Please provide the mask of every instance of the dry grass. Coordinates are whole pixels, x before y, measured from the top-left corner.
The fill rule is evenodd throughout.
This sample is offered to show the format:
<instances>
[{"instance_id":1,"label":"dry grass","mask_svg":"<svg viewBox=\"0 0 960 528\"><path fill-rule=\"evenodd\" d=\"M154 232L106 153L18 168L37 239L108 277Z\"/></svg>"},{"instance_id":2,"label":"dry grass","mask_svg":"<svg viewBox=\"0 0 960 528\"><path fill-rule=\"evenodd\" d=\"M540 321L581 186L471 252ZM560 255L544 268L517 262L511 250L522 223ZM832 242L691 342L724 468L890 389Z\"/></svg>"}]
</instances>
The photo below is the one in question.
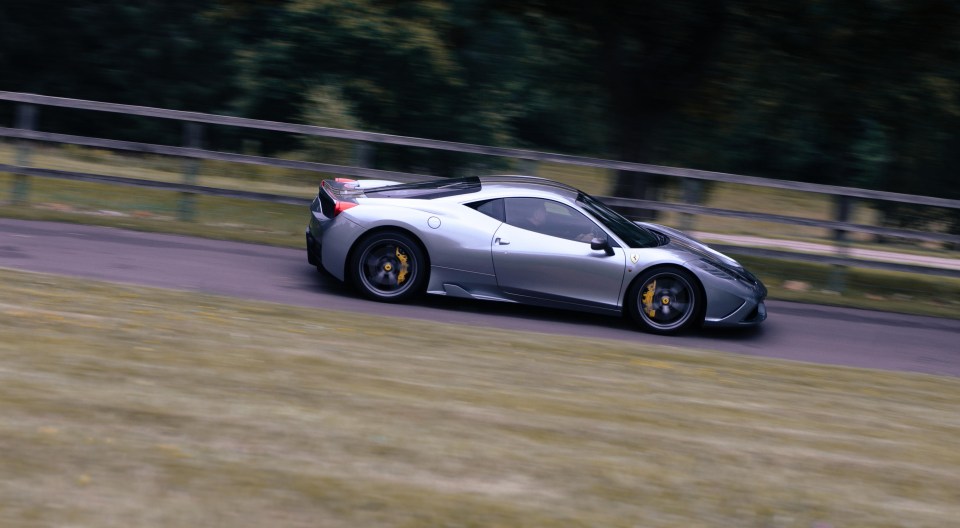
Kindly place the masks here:
<instances>
[{"instance_id":1,"label":"dry grass","mask_svg":"<svg viewBox=\"0 0 960 528\"><path fill-rule=\"evenodd\" d=\"M535 526L942 527L960 518L960 379L801 364L671 348L624 343L445 325L402 319L359 320L356 315L0 270L0 526L164 526Z\"/></svg>"}]
</instances>

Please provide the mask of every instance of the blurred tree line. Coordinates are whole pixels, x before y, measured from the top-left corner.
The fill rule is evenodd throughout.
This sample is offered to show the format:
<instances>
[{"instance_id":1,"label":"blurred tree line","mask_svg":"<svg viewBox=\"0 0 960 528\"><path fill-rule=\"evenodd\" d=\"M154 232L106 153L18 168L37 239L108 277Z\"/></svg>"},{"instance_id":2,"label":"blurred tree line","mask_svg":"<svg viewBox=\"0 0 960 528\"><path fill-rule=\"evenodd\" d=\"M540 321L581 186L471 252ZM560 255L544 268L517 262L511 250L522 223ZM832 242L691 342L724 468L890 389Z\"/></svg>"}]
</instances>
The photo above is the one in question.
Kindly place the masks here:
<instances>
[{"instance_id":1,"label":"blurred tree line","mask_svg":"<svg viewBox=\"0 0 960 528\"><path fill-rule=\"evenodd\" d=\"M286 121L490 145L532 148L625 160L960 199L960 3L956 0L847 0L842 2L775 0L591 0L178 0L131 2L124 0L6 0L0 4L0 89L5 90ZM179 133L173 128L110 116L91 121L89 114L43 111L42 120L70 131L103 135L110 130L158 135ZM466 162L457 154L385 147L376 152L377 167L451 174ZM267 153L301 147L328 159L349 155L341 146L264 135L258 147ZM657 199L662 180L629 173L618 178L618 194ZM886 206L884 210L894 224L928 220L923 209ZM10 108L0 118L10 123Z\"/></svg>"}]
</instances>

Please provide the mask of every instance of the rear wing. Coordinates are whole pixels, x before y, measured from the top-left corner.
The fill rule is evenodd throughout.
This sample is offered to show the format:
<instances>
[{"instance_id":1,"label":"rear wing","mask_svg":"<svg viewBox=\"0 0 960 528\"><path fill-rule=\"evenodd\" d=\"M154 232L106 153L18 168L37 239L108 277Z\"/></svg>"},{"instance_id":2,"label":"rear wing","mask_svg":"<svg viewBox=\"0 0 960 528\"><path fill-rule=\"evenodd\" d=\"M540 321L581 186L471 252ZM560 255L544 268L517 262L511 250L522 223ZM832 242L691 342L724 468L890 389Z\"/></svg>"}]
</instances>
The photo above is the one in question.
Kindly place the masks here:
<instances>
[{"instance_id":1,"label":"rear wing","mask_svg":"<svg viewBox=\"0 0 960 528\"><path fill-rule=\"evenodd\" d=\"M322 180L318 194L322 213L329 218L333 218L341 212L357 205L357 198L364 196L364 190L392 185L396 185L398 182L383 180L355 180L342 178Z\"/></svg>"}]
</instances>

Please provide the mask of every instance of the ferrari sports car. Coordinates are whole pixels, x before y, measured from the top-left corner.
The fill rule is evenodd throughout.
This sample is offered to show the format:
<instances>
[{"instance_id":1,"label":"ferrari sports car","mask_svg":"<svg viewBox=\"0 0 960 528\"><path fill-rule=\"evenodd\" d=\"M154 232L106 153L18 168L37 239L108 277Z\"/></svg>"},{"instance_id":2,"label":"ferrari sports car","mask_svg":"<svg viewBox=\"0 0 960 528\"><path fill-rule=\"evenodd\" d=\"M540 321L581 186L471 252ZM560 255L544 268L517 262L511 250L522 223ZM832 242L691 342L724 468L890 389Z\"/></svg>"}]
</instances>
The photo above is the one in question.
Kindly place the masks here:
<instances>
[{"instance_id":1,"label":"ferrari sports car","mask_svg":"<svg viewBox=\"0 0 960 528\"><path fill-rule=\"evenodd\" d=\"M570 186L546 179L527 176L486 176L403 183L380 180L323 180L312 204L306 240L309 263L356 287L361 295L377 301L400 302L424 293L464 298L515 303L629 316L642 330L669 335L696 326L755 326L766 319L764 284L734 260L676 230L661 225L631 221L597 199Z\"/></svg>"}]
</instances>

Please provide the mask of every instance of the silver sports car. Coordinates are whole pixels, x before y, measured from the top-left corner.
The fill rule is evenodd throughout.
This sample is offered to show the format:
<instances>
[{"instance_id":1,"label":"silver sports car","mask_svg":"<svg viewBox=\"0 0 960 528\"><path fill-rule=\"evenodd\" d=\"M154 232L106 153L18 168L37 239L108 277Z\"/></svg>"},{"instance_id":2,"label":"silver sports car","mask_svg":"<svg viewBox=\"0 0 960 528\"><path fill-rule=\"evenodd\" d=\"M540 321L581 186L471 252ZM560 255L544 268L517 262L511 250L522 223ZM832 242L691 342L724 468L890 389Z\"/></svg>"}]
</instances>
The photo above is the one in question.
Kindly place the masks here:
<instances>
[{"instance_id":1,"label":"silver sports car","mask_svg":"<svg viewBox=\"0 0 960 528\"><path fill-rule=\"evenodd\" d=\"M670 334L698 325L721 326L757 325L766 318L764 285L736 261L669 227L630 221L595 198L572 187L546 179L524 176L489 176L402 183L378 180L324 180L312 205L306 240L309 263L356 287L362 295L378 301L400 302L422 293L554 307L616 315L626 314L642 328L653 333Z\"/></svg>"}]
</instances>

